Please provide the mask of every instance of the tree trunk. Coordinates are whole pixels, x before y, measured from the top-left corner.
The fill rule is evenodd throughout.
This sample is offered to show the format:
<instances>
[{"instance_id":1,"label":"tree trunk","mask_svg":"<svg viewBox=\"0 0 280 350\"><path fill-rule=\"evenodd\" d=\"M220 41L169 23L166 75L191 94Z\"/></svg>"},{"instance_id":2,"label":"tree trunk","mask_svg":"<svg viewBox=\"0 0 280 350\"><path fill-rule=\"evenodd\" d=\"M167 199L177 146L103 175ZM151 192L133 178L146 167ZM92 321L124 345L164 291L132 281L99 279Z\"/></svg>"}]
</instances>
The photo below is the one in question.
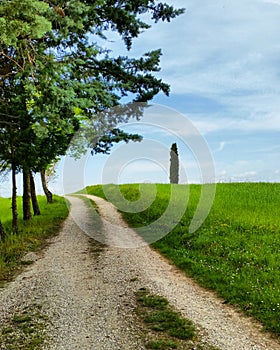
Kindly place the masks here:
<instances>
[{"instance_id":1,"label":"tree trunk","mask_svg":"<svg viewBox=\"0 0 280 350\"><path fill-rule=\"evenodd\" d=\"M43 189L46 196L47 202L49 204L51 204L53 200L53 196L51 191L49 190L47 186L46 176L46 172L47 171L43 170L41 172L41 180Z\"/></svg>"},{"instance_id":2,"label":"tree trunk","mask_svg":"<svg viewBox=\"0 0 280 350\"><path fill-rule=\"evenodd\" d=\"M33 175L31 171L30 172L30 184L31 196L32 204L34 215L34 216L38 216L41 215L41 214L37 198L36 193L36 189Z\"/></svg>"},{"instance_id":3,"label":"tree trunk","mask_svg":"<svg viewBox=\"0 0 280 350\"><path fill-rule=\"evenodd\" d=\"M5 232L2 224L0 220L0 239L3 243L6 239L6 233Z\"/></svg>"},{"instance_id":4,"label":"tree trunk","mask_svg":"<svg viewBox=\"0 0 280 350\"><path fill-rule=\"evenodd\" d=\"M31 211L31 207L30 202L31 198L30 181L30 174L29 170L24 169L23 172L23 220L28 221L26 220L30 220L32 216Z\"/></svg>"},{"instance_id":5,"label":"tree trunk","mask_svg":"<svg viewBox=\"0 0 280 350\"><path fill-rule=\"evenodd\" d=\"M16 171L14 167L12 167L12 229L14 233L18 233L18 219L17 202L17 192L16 175Z\"/></svg>"}]
</instances>

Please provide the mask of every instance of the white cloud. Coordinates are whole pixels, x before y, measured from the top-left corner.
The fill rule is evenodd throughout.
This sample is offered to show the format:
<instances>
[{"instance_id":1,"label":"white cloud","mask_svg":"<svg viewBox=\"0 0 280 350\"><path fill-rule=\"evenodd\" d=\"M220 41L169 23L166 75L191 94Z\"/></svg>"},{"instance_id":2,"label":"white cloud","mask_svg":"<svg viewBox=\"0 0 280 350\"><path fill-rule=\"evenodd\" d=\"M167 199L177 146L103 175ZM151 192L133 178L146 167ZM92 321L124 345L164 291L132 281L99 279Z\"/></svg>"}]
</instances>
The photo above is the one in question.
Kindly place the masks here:
<instances>
[{"instance_id":1,"label":"white cloud","mask_svg":"<svg viewBox=\"0 0 280 350\"><path fill-rule=\"evenodd\" d=\"M250 169L253 165L251 162L247 161L236 161L229 165L224 165L224 169L218 169L216 173L216 182L220 182L220 181L224 182L239 181L254 181L258 179L258 171Z\"/></svg>"},{"instance_id":2,"label":"white cloud","mask_svg":"<svg viewBox=\"0 0 280 350\"><path fill-rule=\"evenodd\" d=\"M254 177L258 174L257 173L256 171L247 171L243 173L239 173L232 175L237 178L243 178Z\"/></svg>"},{"instance_id":3,"label":"white cloud","mask_svg":"<svg viewBox=\"0 0 280 350\"><path fill-rule=\"evenodd\" d=\"M167 24L159 22L136 39L131 52L132 56L161 47L163 51L161 61L162 71L158 74L171 85L172 94L184 94L189 93L198 94L215 100L242 117L261 113L265 115L275 113L279 110L280 78L279 70L280 51L278 30L279 26L280 8L269 6L269 3L280 4L280 0L251 0L223 1L209 0L203 3L192 0L186 2L182 0L173 0L174 7L186 7L186 13ZM113 47L120 49L120 45L116 42Z\"/></svg>"},{"instance_id":4,"label":"white cloud","mask_svg":"<svg viewBox=\"0 0 280 350\"><path fill-rule=\"evenodd\" d=\"M139 41L141 48L146 47L150 49L159 46L163 46L162 69L161 75L171 84L171 91L175 94L193 93L212 98L223 104L243 117L247 114L261 113L265 114L276 113L280 106L279 100L280 86L279 69L280 51L278 33L280 10L276 9L261 1L218 1L210 0L206 3L198 3L193 0L185 4L187 11L185 15L177 19L169 25L162 24L145 34Z\"/></svg>"},{"instance_id":5,"label":"white cloud","mask_svg":"<svg viewBox=\"0 0 280 350\"><path fill-rule=\"evenodd\" d=\"M205 118L203 115L190 117L196 127L197 127L201 134L205 136L211 133L215 133L225 131L242 131L250 133L259 132L276 132L280 131L280 115L276 114L270 114L272 115L256 116L252 116L245 119L241 119L237 117L224 118L220 118L219 116L212 117L210 120ZM278 145L269 146L273 148L278 148ZM224 143L223 147L226 145Z\"/></svg>"},{"instance_id":6,"label":"white cloud","mask_svg":"<svg viewBox=\"0 0 280 350\"><path fill-rule=\"evenodd\" d=\"M210 119L211 120L205 118L205 116L195 116L191 118L194 124L198 129L200 133L204 136L211 133L220 131L225 130L232 130L233 126L236 121L234 119L224 118L214 117Z\"/></svg>"},{"instance_id":7,"label":"white cloud","mask_svg":"<svg viewBox=\"0 0 280 350\"><path fill-rule=\"evenodd\" d=\"M218 149L217 148L216 152L220 152L223 151L224 147L225 148L226 143L227 142L223 141L221 142L220 143Z\"/></svg>"},{"instance_id":8,"label":"white cloud","mask_svg":"<svg viewBox=\"0 0 280 350\"><path fill-rule=\"evenodd\" d=\"M264 0L264 3L266 3L280 5L280 0Z\"/></svg>"},{"instance_id":9,"label":"white cloud","mask_svg":"<svg viewBox=\"0 0 280 350\"><path fill-rule=\"evenodd\" d=\"M250 119L239 121L237 124L237 128L239 125L240 129L251 131L280 131L280 116L277 114L270 114L272 115L260 116Z\"/></svg>"}]
</instances>

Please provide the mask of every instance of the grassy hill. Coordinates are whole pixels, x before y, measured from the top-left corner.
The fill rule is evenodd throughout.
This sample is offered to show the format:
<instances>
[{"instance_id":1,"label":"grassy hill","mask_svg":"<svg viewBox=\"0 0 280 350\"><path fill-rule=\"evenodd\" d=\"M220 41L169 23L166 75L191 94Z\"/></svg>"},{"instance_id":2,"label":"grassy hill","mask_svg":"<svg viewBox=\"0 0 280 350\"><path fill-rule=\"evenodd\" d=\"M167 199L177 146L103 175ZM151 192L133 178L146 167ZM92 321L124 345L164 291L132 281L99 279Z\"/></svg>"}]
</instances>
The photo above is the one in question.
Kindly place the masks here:
<instances>
[{"instance_id":1,"label":"grassy hill","mask_svg":"<svg viewBox=\"0 0 280 350\"><path fill-rule=\"evenodd\" d=\"M198 185L177 185L176 193L189 191L189 201L186 205L187 209L179 223L170 232L152 245L201 284L206 287L215 290L228 303L238 305L243 311L261 321L266 329L280 335L280 232L280 184L262 183L232 183L230 184L218 184L216 188L216 196L210 214L199 229L193 233L189 233L188 229L198 203L202 187ZM141 226L147 226L163 216L170 200L171 190L170 185L157 185L157 192L156 197L146 209L134 213L122 212L125 219L133 227L141 233ZM116 205L120 204L119 191L134 206L136 202L140 198L139 185L122 185L120 186L108 185L103 188L102 186L91 186L86 188L87 193L105 197L104 191ZM152 190L151 185L141 185L144 195L143 201L152 199L144 196ZM177 210L176 201L172 204L175 216ZM156 229L161 230L159 225ZM161 233L152 232L156 235Z\"/></svg>"}]
</instances>

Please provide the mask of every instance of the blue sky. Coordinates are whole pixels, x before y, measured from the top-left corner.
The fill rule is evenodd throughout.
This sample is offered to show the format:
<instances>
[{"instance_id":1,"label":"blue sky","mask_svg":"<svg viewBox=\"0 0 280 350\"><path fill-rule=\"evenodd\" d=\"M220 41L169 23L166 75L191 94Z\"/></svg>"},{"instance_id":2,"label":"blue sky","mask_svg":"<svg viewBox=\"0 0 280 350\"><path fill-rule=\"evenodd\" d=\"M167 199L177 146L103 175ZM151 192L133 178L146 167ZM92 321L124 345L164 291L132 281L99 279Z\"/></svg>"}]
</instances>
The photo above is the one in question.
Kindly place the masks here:
<instances>
[{"instance_id":1,"label":"blue sky","mask_svg":"<svg viewBox=\"0 0 280 350\"><path fill-rule=\"evenodd\" d=\"M158 23L135 40L130 55L139 56L148 51L162 48L161 71L158 76L171 85L170 98L161 94L152 101L170 111L170 119L174 113L183 116L194 125L208 145L212 156L215 169L215 181L280 181L280 175L280 112L280 45L279 36L280 0L208 0L204 2L175 0L167 1L177 7L186 7L186 13L169 23ZM123 148L115 152L131 153L131 161L120 169L119 182L152 181L150 182L168 182L168 150L172 142L178 142L180 156L182 160L182 182L201 182L201 175L195 154L186 150L186 139L183 143L172 134L159 132L154 126L150 128L143 124L126 126L126 130L136 130L148 140L155 142L146 146L156 159L136 159L133 154L134 147ZM88 157L83 184L98 183L103 181L102 172L109 157L96 156ZM114 52L127 55L125 48L116 37L112 37L111 47ZM112 171L112 179L108 178L107 182L114 182L114 175ZM61 188L60 182L54 187ZM160 147L166 148L160 151L156 154Z\"/></svg>"},{"instance_id":2,"label":"blue sky","mask_svg":"<svg viewBox=\"0 0 280 350\"><path fill-rule=\"evenodd\" d=\"M218 178L227 180L234 179L245 179L257 181L279 181L280 129L279 100L280 84L280 52L279 31L280 1L273 0L237 1L210 1L202 3L195 1L173 1L177 5L182 6L186 3L187 12L169 26L161 26L162 30L155 31L155 36L149 35L147 42L155 40L163 43L162 74L172 87L172 93L169 99L159 96L155 101L172 107L183 113L191 119L206 139L213 154Z\"/></svg>"}]
</instances>

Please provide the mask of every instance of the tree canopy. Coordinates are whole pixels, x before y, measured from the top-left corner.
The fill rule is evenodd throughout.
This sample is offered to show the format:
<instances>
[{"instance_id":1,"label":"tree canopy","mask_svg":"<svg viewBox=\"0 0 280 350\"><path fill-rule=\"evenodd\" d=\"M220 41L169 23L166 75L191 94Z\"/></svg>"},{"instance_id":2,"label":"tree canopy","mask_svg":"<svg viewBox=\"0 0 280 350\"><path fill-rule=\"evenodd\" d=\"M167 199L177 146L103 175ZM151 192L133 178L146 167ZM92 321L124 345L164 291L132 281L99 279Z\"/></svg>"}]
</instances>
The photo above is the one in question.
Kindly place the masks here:
<instances>
[{"instance_id":1,"label":"tree canopy","mask_svg":"<svg viewBox=\"0 0 280 350\"><path fill-rule=\"evenodd\" d=\"M137 58L130 58L126 56L116 56L106 48L106 41L110 39L110 32L117 32L129 51L133 40L152 25L148 22L169 21L182 13L184 9L176 9L172 6L155 0L113 0L0 0L0 147L1 170L11 168L16 172L42 171L66 152L72 137L79 128L90 123L91 131L86 144L95 152L108 152L114 142L140 141L138 135L129 135L116 128L118 122L134 116L139 117L141 111L125 109L118 116L105 112L116 106L121 105L124 97L131 96L131 102L147 102L160 92L169 93L169 86L153 74L159 71L161 49L156 49Z\"/></svg>"}]
</instances>

